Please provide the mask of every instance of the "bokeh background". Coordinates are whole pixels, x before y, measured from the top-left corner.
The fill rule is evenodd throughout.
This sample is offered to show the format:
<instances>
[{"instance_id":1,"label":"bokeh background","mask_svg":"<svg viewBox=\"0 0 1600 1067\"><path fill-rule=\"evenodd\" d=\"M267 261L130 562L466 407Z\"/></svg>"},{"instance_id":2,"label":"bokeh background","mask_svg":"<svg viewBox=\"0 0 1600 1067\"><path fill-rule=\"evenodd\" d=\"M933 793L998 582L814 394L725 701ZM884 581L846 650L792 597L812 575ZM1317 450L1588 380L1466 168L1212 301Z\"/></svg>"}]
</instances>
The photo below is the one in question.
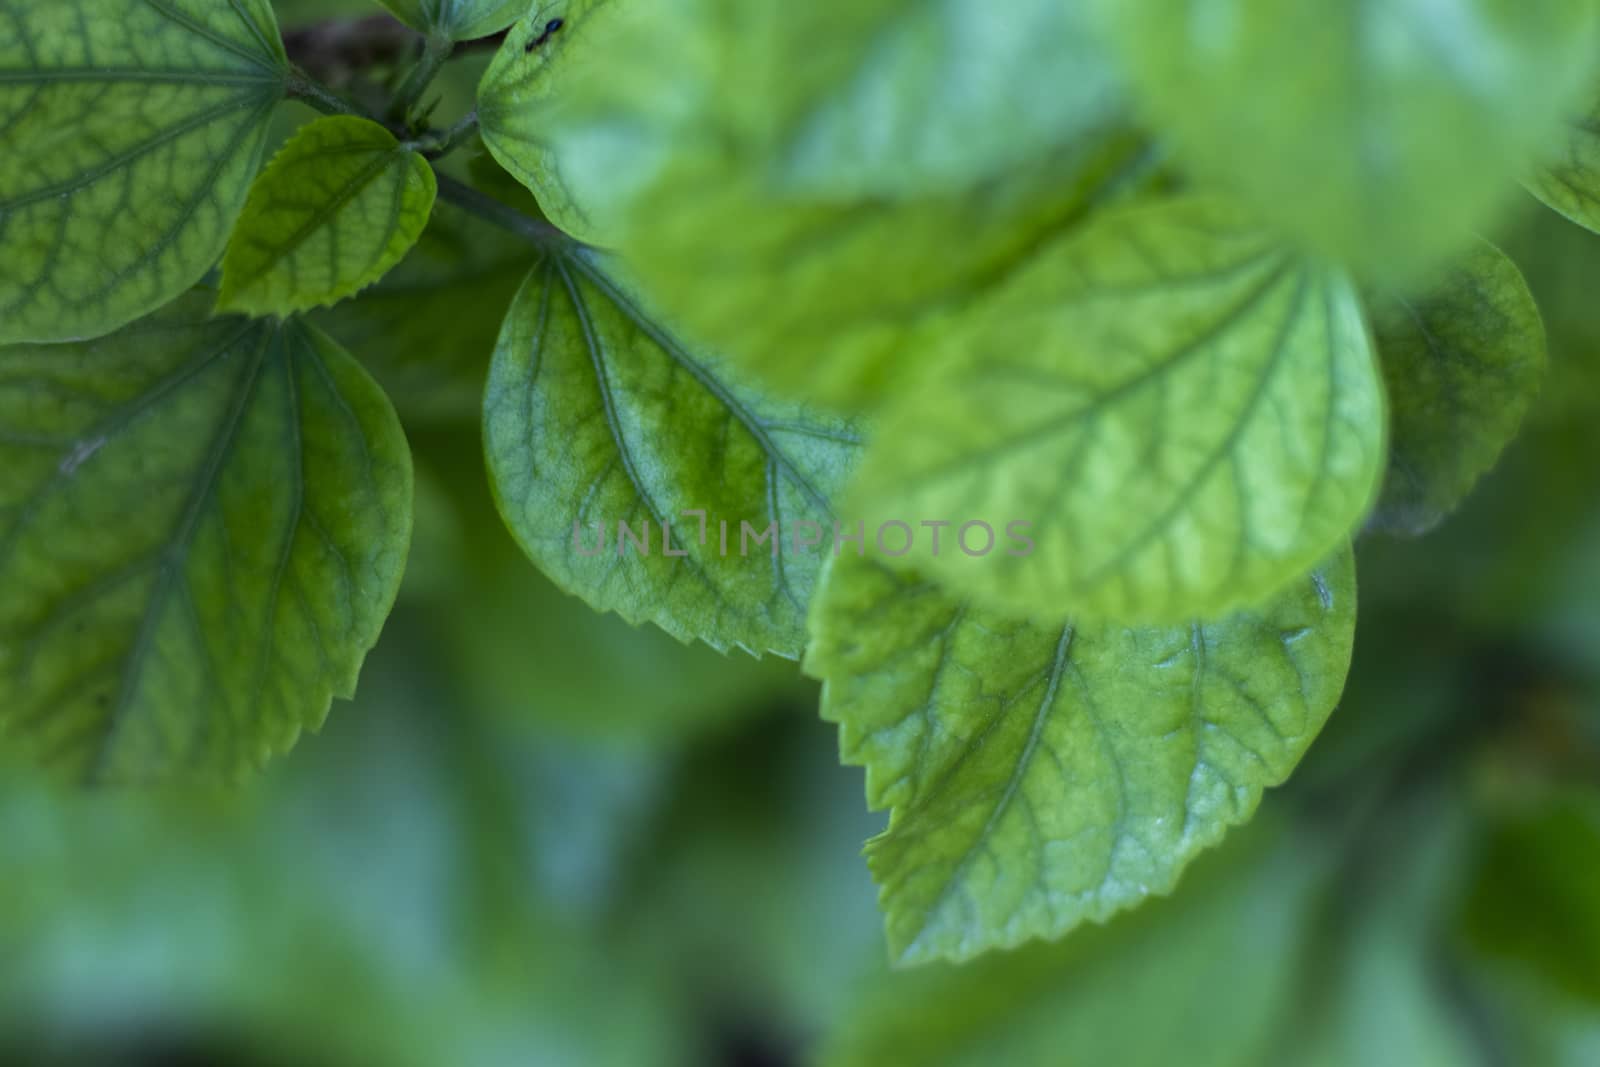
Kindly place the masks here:
<instances>
[{"instance_id":1,"label":"bokeh background","mask_svg":"<svg viewBox=\"0 0 1600 1067\"><path fill-rule=\"evenodd\" d=\"M1290 784L1270 795L1256 821L1190 870L1174 896L1064 940L953 967L890 972L861 844L883 821L865 811L860 772L839 766L833 729L816 718L817 693L791 663L727 658L598 615L552 588L523 559L496 519L481 472L471 389L452 391L426 367L374 364L405 410L420 465L418 537L403 599L364 675L360 696L250 788L228 794L65 792L13 767L0 772L0 1061L23 1064L744 1065L1166 1064L1600 1065L1600 240L1529 201L1494 237L1527 274L1550 329L1552 372L1536 417L1461 514L1419 543L1367 537L1358 545L1362 604L1353 676L1341 707ZM449 303L459 360L486 362L497 289L517 284L515 253L468 241L482 269ZM328 321L361 355L387 312ZM287 24L368 7L360 2L280 3ZM468 100L476 61L466 61L445 88Z\"/></svg>"}]
</instances>

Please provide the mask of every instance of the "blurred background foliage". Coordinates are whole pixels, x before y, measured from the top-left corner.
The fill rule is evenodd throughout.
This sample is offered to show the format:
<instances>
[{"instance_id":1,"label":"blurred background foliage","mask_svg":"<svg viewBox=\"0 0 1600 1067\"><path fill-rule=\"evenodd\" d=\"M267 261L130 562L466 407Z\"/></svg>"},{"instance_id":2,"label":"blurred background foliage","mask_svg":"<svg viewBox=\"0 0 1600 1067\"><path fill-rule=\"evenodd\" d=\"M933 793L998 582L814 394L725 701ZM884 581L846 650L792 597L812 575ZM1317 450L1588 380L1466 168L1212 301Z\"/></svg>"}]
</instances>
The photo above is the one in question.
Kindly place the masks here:
<instances>
[{"instance_id":1,"label":"blurred background foliage","mask_svg":"<svg viewBox=\"0 0 1600 1067\"><path fill-rule=\"evenodd\" d=\"M1270 797L1254 824L1194 867L1174 896L1067 939L954 966L890 972L860 843L879 826L864 810L860 772L838 767L833 734L793 664L718 656L596 614L555 590L525 562L494 515L482 477L473 411L496 315L395 297L394 312L328 322L394 387L421 458L417 542L403 600L353 702L249 791L201 796L63 793L12 768L0 780L0 1061L24 1064L201 1063L238 1064L864 1065L1053 1064L1580 1065L1600 1063L1600 300L1600 240L1531 202L1495 238L1526 272L1550 329L1552 372L1537 418L1460 514L1419 543L1367 537L1359 545L1362 604L1353 677L1342 705L1293 781ZM520 273L516 250L445 235L410 261L393 284L420 287L469 271L459 296L501 305ZM448 374L416 361L442 306L476 333ZM280 2L286 21L368 9L360 0ZM446 93L471 94L475 60L452 72Z\"/></svg>"}]
</instances>

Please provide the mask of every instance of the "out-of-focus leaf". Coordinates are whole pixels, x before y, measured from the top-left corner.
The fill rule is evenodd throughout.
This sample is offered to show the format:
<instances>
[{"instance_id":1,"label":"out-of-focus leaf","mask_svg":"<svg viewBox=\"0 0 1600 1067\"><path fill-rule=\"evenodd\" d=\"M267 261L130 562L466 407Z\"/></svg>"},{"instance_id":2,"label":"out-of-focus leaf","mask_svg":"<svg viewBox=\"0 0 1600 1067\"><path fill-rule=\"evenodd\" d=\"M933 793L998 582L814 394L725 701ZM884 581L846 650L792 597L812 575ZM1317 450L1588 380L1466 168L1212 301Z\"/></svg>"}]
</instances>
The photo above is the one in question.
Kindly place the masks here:
<instances>
[{"instance_id":1,"label":"out-of-focus leaf","mask_svg":"<svg viewBox=\"0 0 1600 1067\"><path fill-rule=\"evenodd\" d=\"M1381 498L1370 523L1378 528L1411 535L1426 533L1455 509L1515 436L1537 395L1545 367L1545 336L1539 310L1516 265L1491 245L1481 242L1451 264L1438 283L1416 296L1379 295L1368 304L1386 385L1391 417L1388 468Z\"/></svg>"},{"instance_id":2,"label":"out-of-focus leaf","mask_svg":"<svg viewBox=\"0 0 1600 1067\"><path fill-rule=\"evenodd\" d=\"M490 36L505 29L528 11L534 0L378 0L400 20L422 33L452 41L471 40Z\"/></svg>"},{"instance_id":3,"label":"out-of-focus leaf","mask_svg":"<svg viewBox=\"0 0 1600 1067\"><path fill-rule=\"evenodd\" d=\"M850 498L872 528L893 521L946 521L951 542L964 524L985 521L994 535L1026 522L1033 549L979 532L935 552L926 538L907 560L966 596L1027 616L1177 623L1262 603L1347 541L1375 494L1383 468L1383 392L1356 294L1343 276L1297 260L1214 201L1182 199L1107 214L1077 236L1042 250L964 323L952 356L885 412Z\"/></svg>"},{"instance_id":4,"label":"out-of-focus leaf","mask_svg":"<svg viewBox=\"0 0 1600 1067\"><path fill-rule=\"evenodd\" d=\"M412 460L394 411L379 389L343 350L309 326L207 317L213 294L196 290L156 316L102 340L66 346L14 346L0 352L0 586L0 735L39 761L97 780L140 781L173 777L230 779L290 747L303 729L320 727L334 696L348 697L398 591L411 530Z\"/></svg>"},{"instance_id":5,"label":"out-of-focus leaf","mask_svg":"<svg viewBox=\"0 0 1600 1067\"><path fill-rule=\"evenodd\" d=\"M1101 0L1097 3L1123 53L1149 112L1195 169L1238 192L1316 250L1388 278L1400 278L1458 247L1490 216L1588 83L1596 51L1596 6L1586 0L1396 0L1378 4L1288 0Z\"/></svg>"},{"instance_id":6,"label":"out-of-focus leaf","mask_svg":"<svg viewBox=\"0 0 1600 1067\"><path fill-rule=\"evenodd\" d=\"M1170 890L1189 861L1253 814L1264 788L1285 780L1337 702L1350 661L1355 617L1354 569L1344 552L1266 608L1217 622L1144 629L1073 623L1051 626L1011 620L952 599L932 585L848 553L834 560L815 614L807 670L825 681L823 717L841 724L841 753L867 768L869 804L893 809L889 830L868 846L869 863L881 887L892 952L903 962L964 958L1033 938L1053 938Z\"/></svg>"},{"instance_id":7,"label":"out-of-focus leaf","mask_svg":"<svg viewBox=\"0 0 1600 1067\"><path fill-rule=\"evenodd\" d=\"M416 247L398 266L357 300L344 302L312 319L353 352L385 388L407 425L474 419L480 415L489 362L507 309L536 259L536 251L525 242L479 220L446 203L440 203Z\"/></svg>"},{"instance_id":8,"label":"out-of-focus leaf","mask_svg":"<svg viewBox=\"0 0 1600 1067\"><path fill-rule=\"evenodd\" d=\"M237 1051L298 1064L578 1063L603 1067L670 1067L691 1062L656 967L632 947L571 924L550 897L543 873L530 861L532 818L562 797L515 758L526 746L491 729L452 699L429 643L398 617L399 630L375 653L373 678L354 705L255 793L112 796L52 791L9 769L0 788L0 876L12 887L0 910L0 1047L73 1049L86 1038L139 1039L155 1026L170 1034L223 1034L248 1043ZM598 820L608 782L593 773L563 800ZM580 835L570 812L559 841L569 844ZM539 857L555 857L554 842L537 841Z\"/></svg>"},{"instance_id":9,"label":"out-of-focus leaf","mask_svg":"<svg viewBox=\"0 0 1600 1067\"><path fill-rule=\"evenodd\" d=\"M858 444L856 428L844 418L752 389L717 356L687 342L655 313L615 263L587 251L552 252L529 277L508 315L491 370L485 405L485 436L489 470L502 513L524 551L559 585L601 611L613 611L632 623L652 622L682 640L700 639L720 650L736 647L797 657L803 647L805 614L834 519L831 504L852 467ZM623 540L622 522L643 539L643 548Z\"/></svg>"},{"instance_id":10,"label":"out-of-focus leaf","mask_svg":"<svg viewBox=\"0 0 1600 1067\"><path fill-rule=\"evenodd\" d=\"M1115 920L1108 927L1083 929L1061 945L1038 945L956 967L944 965L884 975L866 989L821 1058L828 1067L971 1067L999 1063L1014 1067L1101 1063L1130 1067L1161 1067L1180 1062L1198 1067L1240 1067L1271 1062L1283 1015L1294 1007L1299 968L1316 963L1308 958L1305 928L1329 873L1327 856L1291 838L1285 825L1264 815L1263 821L1196 866L1181 894Z\"/></svg>"},{"instance_id":11,"label":"out-of-focus leaf","mask_svg":"<svg viewBox=\"0 0 1600 1067\"><path fill-rule=\"evenodd\" d=\"M287 62L268 0L243 0L222 4L201 0L5 0L0 3L0 234L6 253L0 264L0 342L69 340L102 335L175 299L212 268L227 239L258 164L272 108L284 96Z\"/></svg>"},{"instance_id":12,"label":"out-of-focus leaf","mask_svg":"<svg viewBox=\"0 0 1600 1067\"><path fill-rule=\"evenodd\" d=\"M1490 829L1476 862L1463 920L1468 938L1481 953L1513 963L1600 1013L1600 796L1580 794L1501 821Z\"/></svg>"},{"instance_id":13,"label":"out-of-focus leaf","mask_svg":"<svg viewBox=\"0 0 1600 1067\"><path fill-rule=\"evenodd\" d=\"M336 303L380 279L409 252L424 230L435 201L436 183L431 165L418 153L401 145L389 131L368 119L342 115L321 118L303 127L280 151L253 186L222 265L220 309L262 315L284 315Z\"/></svg>"},{"instance_id":14,"label":"out-of-focus leaf","mask_svg":"<svg viewBox=\"0 0 1600 1067\"><path fill-rule=\"evenodd\" d=\"M1600 107L1591 106L1587 113L1568 120L1563 148L1525 180L1526 187L1544 203L1570 220L1592 231L1600 233Z\"/></svg>"},{"instance_id":15,"label":"out-of-focus leaf","mask_svg":"<svg viewBox=\"0 0 1600 1067\"><path fill-rule=\"evenodd\" d=\"M543 31L539 16L514 31L485 79L481 112L487 144L505 166L533 189L554 222L585 241L624 249L658 297L694 331L787 390L843 405L870 406L924 363L933 318L977 295L1048 232L1071 223L1151 167L1151 153L1120 122L1105 66L1082 33L1077 5L1030 0L999 6L893 0L827 5L721 0L674 0L653 4L549 4L566 25L530 54L525 49Z\"/></svg>"}]
</instances>

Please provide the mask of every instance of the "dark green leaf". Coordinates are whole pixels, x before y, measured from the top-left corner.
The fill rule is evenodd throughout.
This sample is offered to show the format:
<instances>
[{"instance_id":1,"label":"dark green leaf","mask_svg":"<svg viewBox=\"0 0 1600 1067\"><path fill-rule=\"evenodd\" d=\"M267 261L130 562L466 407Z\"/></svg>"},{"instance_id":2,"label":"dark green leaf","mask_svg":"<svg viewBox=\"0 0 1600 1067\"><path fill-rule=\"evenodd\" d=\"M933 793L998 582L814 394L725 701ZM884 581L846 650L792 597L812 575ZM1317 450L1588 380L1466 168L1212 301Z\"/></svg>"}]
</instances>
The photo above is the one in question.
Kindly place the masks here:
<instances>
[{"instance_id":1,"label":"dark green leaf","mask_svg":"<svg viewBox=\"0 0 1600 1067\"><path fill-rule=\"evenodd\" d=\"M1414 535L1424 534L1455 509L1515 436L1537 395L1545 370L1545 337L1539 311L1516 265L1491 245L1479 243L1452 263L1440 281L1416 297L1376 295L1368 304L1389 398L1390 449L1383 493L1370 523L1379 528Z\"/></svg>"},{"instance_id":2,"label":"dark green leaf","mask_svg":"<svg viewBox=\"0 0 1600 1067\"><path fill-rule=\"evenodd\" d=\"M67 340L101 335L169 302L199 280L217 261L257 168L272 108L285 92L286 60L268 0L0 0L0 242L0 342Z\"/></svg>"},{"instance_id":3,"label":"dark green leaf","mask_svg":"<svg viewBox=\"0 0 1600 1067\"><path fill-rule=\"evenodd\" d=\"M388 400L342 350L310 327L206 318L213 293L196 291L150 319L95 343L0 349L0 586L0 735L34 759L93 780L231 779L291 746L303 729L320 727L333 696L347 697L396 595L411 532L410 454Z\"/></svg>"}]
</instances>

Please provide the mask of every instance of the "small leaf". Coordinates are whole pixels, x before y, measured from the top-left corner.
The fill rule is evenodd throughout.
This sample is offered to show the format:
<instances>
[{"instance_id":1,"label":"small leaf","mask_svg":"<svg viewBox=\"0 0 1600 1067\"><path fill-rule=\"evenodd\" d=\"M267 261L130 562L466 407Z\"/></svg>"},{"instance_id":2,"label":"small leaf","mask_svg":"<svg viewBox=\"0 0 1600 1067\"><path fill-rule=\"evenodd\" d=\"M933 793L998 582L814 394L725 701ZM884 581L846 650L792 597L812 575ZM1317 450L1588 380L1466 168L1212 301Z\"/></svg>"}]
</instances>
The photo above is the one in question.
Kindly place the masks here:
<instances>
[{"instance_id":1,"label":"small leaf","mask_svg":"<svg viewBox=\"0 0 1600 1067\"><path fill-rule=\"evenodd\" d=\"M320 727L333 696L347 697L398 591L411 526L411 460L392 407L359 367L326 337L304 325L207 318L212 294L197 290L146 321L95 343L0 349L0 587L0 735L37 760L94 780L231 779L290 747L303 729Z\"/></svg>"},{"instance_id":2,"label":"small leaf","mask_svg":"<svg viewBox=\"0 0 1600 1067\"><path fill-rule=\"evenodd\" d=\"M973 298L1049 231L1069 224L1149 170L1155 156L1123 120L1112 77L1081 31L1077 5L1041 0L977 6L952 0L888 0L826 5L740 0L665 0L655 4L573 3L552 5L512 34L482 83L480 106L485 142L502 165L534 191L552 222L582 241L626 250L642 281L691 329L776 386L839 406L867 409L918 369L933 319ZM565 19L561 31L529 53L547 9Z\"/></svg>"},{"instance_id":3,"label":"small leaf","mask_svg":"<svg viewBox=\"0 0 1600 1067\"><path fill-rule=\"evenodd\" d=\"M401 145L390 132L371 120L349 116L328 116L307 124L285 145L254 184L223 263L219 309L261 315L283 315L332 304L374 283L401 261L421 236L433 207L438 187L431 166L420 154Z\"/></svg>"},{"instance_id":4,"label":"small leaf","mask_svg":"<svg viewBox=\"0 0 1600 1067\"><path fill-rule=\"evenodd\" d=\"M1517 266L1491 245L1482 242L1452 263L1441 281L1419 297L1375 296L1368 302L1391 407L1390 455L1383 493L1370 525L1411 536L1424 534L1455 509L1515 436L1536 398L1545 368L1545 339L1540 313Z\"/></svg>"},{"instance_id":5,"label":"small leaf","mask_svg":"<svg viewBox=\"0 0 1600 1067\"><path fill-rule=\"evenodd\" d=\"M834 523L831 502L850 471L859 440L850 421L791 402L767 397L737 379L720 359L684 342L670 326L657 320L616 264L586 251L554 252L532 272L508 315L491 371L484 410L488 468L506 521L525 551L558 585L602 611L615 611L632 623L653 622L681 639L796 656L803 646L805 616L824 550L798 546L818 530L831 539ZM619 522L646 538L647 553L621 541ZM775 540L745 541L745 523L755 536L776 524ZM671 551L663 541L663 523L671 525Z\"/></svg>"},{"instance_id":6,"label":"small leaf","mask_svg":"<svg viewBox=\"0 0 1600 1067\"><path fill-rule=\"evenodd\" d=\"M1098 0L1151 114L1195 169L1227 186L1313 248L1386 278L1401 279L1464 244L1473 228L1484 224L1557 126L1594 69L1596 6L1586 0L1389 0L1383 3L1333 3L1317 0Z\"/></svg>"},{"instance_id":7,"label":"small leaf","mask_svg":"<svg viewBox=\"0 0 1600 1067\"><path fill-rule=\"evenodd\" d=\"M988 523L964 542L974 554L924 541L916 565L981 601L1025 615L1093 617L1133 622L1180 622L1262 602L1344 542L1367 510L1383 468L1383 394L1354 289L1340 274L1293 258L1214 201L1177 199L1106 215L1077 236L1040 249L955 335L943 365L885 413L852 495L868 521ZM1019 523L1030 524L1031 552L1000 537Z\"/></svg>"},{"instance_id":8,"label":"small leaf","mask_svg":"<svg viewBox=\"0 0 1600 1067\"><path fill-rule=\"evenodd\" d=\"M1600 103L1595 103L1586 115L1570 120L1565 130L1564 145L1556 157L1535 170L1525 181L1527 188L1544 203L1570 220L1594 232L1600 233Z\"/></svg>"},{"instance_id":9,"label":"small leaf","mask_svg":"<svg viewBox=\"0 0 1600 1067\"><path fill-rule=\"evenodd\" d=\"M538 254L528 243L441 201L413 251L397 267L356 300L345 301L313 316L313 321L356 355L385 389L408 424L478 418L481 412L485 377L503 316Z\"/></svg>"},{"instance_id":10,"label":"small leaf","mask_svg":"<svg viewBox=\"0 0 1600 1067\"><path fill-rule=\"evenodd\" d=\"M465 41L491 36L505 29L528 11L531 0L378 0L403 22L422 33L449 41Z\"/></svg>"},{"instance_id":11,"label":"small leaf","mask_svg":"<svg viewBox=\"0 0 1600 1067\"><path fill-rule=\"evenodd\" d=\"M869 862L880 887L892 952L903 962L966 958L1033 938L1057 938L1085 920L1098 921L1172 887L1190 859L1252 815L1265 787L1283 782L1318 733L1342 690L1351 655L1355 614L1354 569L1347 549L1268 606L1217 622L1135 629L1100 624L1045 625L1009 619L953 598L932 584L846 552L833 562L818 600L806 669L825 682L823 716L840 725L843 757L866 767L869 803L892 809L889 830L868 845Z\"/></svg>"},{"instance_id":12,"label":"small leaf","mask_svg":"<svg viewBox=\"0 0 1600 1067\"><path fill-rule=\"evenodd\" d=\"M175 299L211 269L222 250L259 162L271 111L284 94L287 63L268 0L48 0L0 0L0 243L0 342L68 340L102 335Z\"/></svg>"}]
</instances>

